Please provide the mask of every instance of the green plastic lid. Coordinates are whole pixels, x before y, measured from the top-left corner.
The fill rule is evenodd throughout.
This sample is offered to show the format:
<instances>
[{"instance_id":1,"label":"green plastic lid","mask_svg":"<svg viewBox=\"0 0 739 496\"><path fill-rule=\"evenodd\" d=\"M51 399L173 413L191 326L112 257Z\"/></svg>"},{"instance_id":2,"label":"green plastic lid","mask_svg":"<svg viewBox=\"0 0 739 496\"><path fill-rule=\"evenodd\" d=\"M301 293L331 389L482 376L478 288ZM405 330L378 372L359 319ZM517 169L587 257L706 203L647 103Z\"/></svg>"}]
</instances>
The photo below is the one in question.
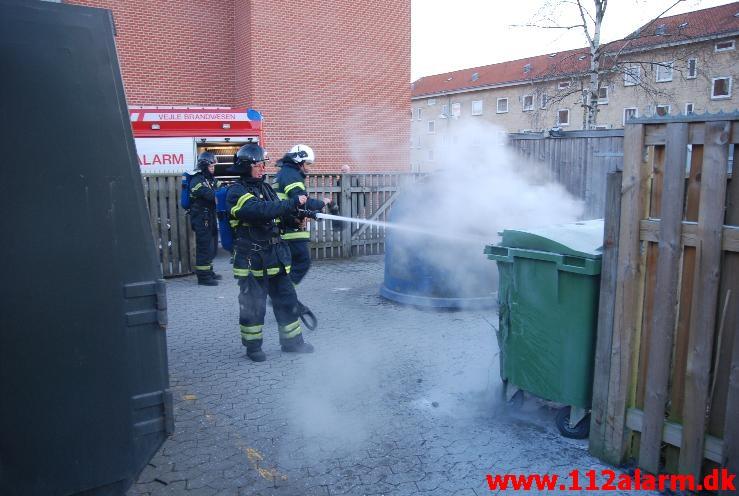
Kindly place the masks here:
<instances>
[{"instance_id":1,"label":"green plastic lid","mask_svg":"<svg viewBox=\"0 0 739 496\"><path fill-rule=\"evenodd\" d=\"M507 229L501 232L502 239L499 246L549 252L570 256L598 259L602 257L602 248L604 232L604 219L597 219L567 224L562 224L524 230Z\"/></svg>"}]
</instances>

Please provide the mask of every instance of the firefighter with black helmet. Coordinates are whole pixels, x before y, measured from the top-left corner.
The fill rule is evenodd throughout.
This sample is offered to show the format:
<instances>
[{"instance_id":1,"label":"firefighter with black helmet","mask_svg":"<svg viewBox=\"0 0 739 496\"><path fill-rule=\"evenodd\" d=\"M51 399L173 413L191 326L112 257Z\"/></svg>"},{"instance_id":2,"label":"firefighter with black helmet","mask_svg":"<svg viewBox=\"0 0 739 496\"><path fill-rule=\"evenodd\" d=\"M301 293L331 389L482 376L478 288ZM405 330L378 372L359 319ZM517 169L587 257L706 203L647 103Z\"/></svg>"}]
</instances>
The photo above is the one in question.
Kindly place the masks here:
<instances>
[{"instance_id":1,"label":"firefighter with black helmet","mask_svg":"<svg viewBox=\"0 0 739 496\"><path fill-rule=\"evenodd\" d=\"M289 276L291 268L290 249L280 236L281 218L293 215L301 205L305 204L307 197L302 195L289 199L281 200L263 178L267 159L263 148L256 144L247 144L240 148L234 158L234 164L227 172L240 175L238 181L229 187L226 200L234 235L234 259L233 270L240 288L239 300L240 312L239 319L242 342L246 347L248 358L259 363L267 359L262 349L263 337L262 331L266 309L266 297L270 296L278 326L281 349L285 352L310 353L314 348L304 341L297 307L298 303L296 292Z\"/></svg>"},{"instance_id":2,"label":"firefighter with black helmet","mask_svg":"<svg viewBox=\"0 0 739 496\"><path fill-rule=\"evenodd\" d=\"M199 154L197 158L197 171L190 180L190 212L191 227L195 233L196 243L196 260L195 269L199 285L216 286L221 276L214 272L212 263L217 251L218 235L218 227L216 215L216 206L215 191L220 183L214 178L215 165L217 161L216 156L210 152L206 151Z\"/></svg>"},{"instance_id":3,"label":"firefighter with black helmet","mask_svg":"<svg viewBox=\"0 0 739 496\"><path fill-rule=\"evenodd\" d=\"M280 169L275 177L274 184L275 191L281 199L288 199L303 195L308 195L305 183L307 172L307 166L312 164L315 160L315 153L309 145L300 144L292 147L278 163ZM306 219L293 216L285 219L284 233L282 237L290 246L292 261L291 279L296 285L300 283L309 270L311 263L309 247L310 234L305 228ZM330 198L317 199L308 198L304 209L311 211L320 211L332 202Z\"/></svg>"}]
</instances>

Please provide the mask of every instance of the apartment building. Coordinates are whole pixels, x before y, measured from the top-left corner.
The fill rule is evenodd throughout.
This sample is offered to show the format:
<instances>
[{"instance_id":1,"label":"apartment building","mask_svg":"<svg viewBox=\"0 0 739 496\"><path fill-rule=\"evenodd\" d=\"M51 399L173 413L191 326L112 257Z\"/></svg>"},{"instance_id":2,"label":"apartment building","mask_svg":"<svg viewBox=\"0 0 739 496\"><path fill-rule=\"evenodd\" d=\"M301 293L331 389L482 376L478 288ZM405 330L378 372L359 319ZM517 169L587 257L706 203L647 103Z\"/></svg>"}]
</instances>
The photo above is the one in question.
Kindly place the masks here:
<instances>
[{"instance_id":1,"label":"apartment building","mask_svg":"<svg viewBox=\"0 0 739 496\"><path fill-rule=\"evenodd\" d=\"M602 62L601 81L597 97L595 129L621 128L627 119L634 117L699 113L737 110L737 100L734 84L739 76L739 58L736 43L739 36L739 1L726 5L658 19L641 27L626 38L607 44ZM433 170L441 147L454 144L470 123L485 122L498 126L507 132L540 132L553 129L572 130L584 129L590 55L590 48L581 48L421 78L412 84L411 127L411 162L413 170Z\"/></svg>"}]
</instances>

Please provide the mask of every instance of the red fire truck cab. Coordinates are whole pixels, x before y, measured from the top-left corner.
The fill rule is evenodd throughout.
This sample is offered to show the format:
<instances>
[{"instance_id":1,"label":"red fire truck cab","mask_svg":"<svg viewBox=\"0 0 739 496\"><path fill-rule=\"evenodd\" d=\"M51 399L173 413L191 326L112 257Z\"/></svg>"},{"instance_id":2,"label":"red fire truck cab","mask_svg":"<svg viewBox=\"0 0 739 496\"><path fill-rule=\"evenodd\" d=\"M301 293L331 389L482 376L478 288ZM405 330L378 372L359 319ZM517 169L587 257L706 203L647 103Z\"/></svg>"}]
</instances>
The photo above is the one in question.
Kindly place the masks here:
<instances>
[{"instance_id":1,"label":"red fire truck cab","mask_svg":"<svg viewBox=\"0 0 739 496\"><path fill-rule=\"evenodd\" d=\"M251 109L239 109L227 107L176 107L154 106L129 106L129 113L137 150L138 160L142 172L177 173L194 170L197 155L204 151L212 151L218 159L216 175L221 176L226 175L225 169L232 164L233 155L243 144L253 142L263 144L262 117L258 111Z\"/></svg>"}]
</instances>

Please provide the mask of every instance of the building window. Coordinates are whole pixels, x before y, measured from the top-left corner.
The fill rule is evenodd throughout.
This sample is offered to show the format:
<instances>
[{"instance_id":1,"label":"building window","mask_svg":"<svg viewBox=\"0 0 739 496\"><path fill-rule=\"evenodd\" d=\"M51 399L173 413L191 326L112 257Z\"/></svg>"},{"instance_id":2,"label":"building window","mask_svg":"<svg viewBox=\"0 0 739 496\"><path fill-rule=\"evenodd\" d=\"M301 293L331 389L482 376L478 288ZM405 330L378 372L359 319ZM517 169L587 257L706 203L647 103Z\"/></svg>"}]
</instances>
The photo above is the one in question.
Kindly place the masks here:
<instances>
[{"instance_id":1,"label":"building window","mask_svg":"<svg viewBox=\"0 0 739 496\"><path fill-rule=\"evenodd\" d=\"M507 113L508 111L508 98L498 98L497 101L497 106L496 113Z\"/></svg>"},{"instance_id":2,"label":"building window","mask_svg":"<svg viewBox=\"0 0 739 496\"><path fill-rule=\"evenodd\" d=\"M445 118L449 116L449 105L447 104L443 104L442 107L441 114L442 118Z\"/></svg>"},{"instance_id":3,"label":"building window","mask_svg":"<svg viewBox=\"0 0 739 496\"><path fill-rule=\"evenodd\" d=\"M688 115L693 114L694 112L694 104L692 103L686 103L685 106L685 114Z\"/></svg>"},{"instance_id":4,"label":"building window","mask_svg":"<svg viewBox=\"0 0 739 496\"><path fill-rule=\"evenodd\" d=\"M656 82L667 82L672 81L673 77L673 61L669 61L656 64L655 71L656 78Z\"/></svg>"},{"instance_id":5,"label":"building window","mask_svg":"<svg viewBox=\"0 0 739 496\"><path fill-rule=\"evenodd\" d=\"M422 110L420 107L416 109L416 119L420 121L422 119L421 114L422 116Z\"/></svg>"},{"instance_id":6,"label":"building window","mask_svg":"<svg viewBox=\"0 0 739 496\"><path fill-rule=\"evenodd\" d=\"M540 95L540 108L542 109L546 109L548 104L548 95L545 93Z\"/></svg>"},{"instance_id":7,"label":"building window","mask_svg":"<svg viewBox=\"0 0 739 496\"><path fill-rule=\"evenodd\" d=\"M686 79L693 79L697 77L697 59L693 58L689 58L687 64L687 70Z\"/></svg>"},{"instance_id":8,"label":"building window","mask_svg":"<svg viewBox=\"0 0 739 496\"><path fill-rule=\"evenodd\" d=\"M715 100L718 99L726 99L731 97L732 77L719 77L712 79L712 90L711 99Z\"/></svg>"},{"instance_id":9,"label":"building window","mask_svg":"<svg viewBox=\"0 0 739 496\"><path fill-rule=\"evenodd\" d=\"M473 82L478 81L479 77L479 73L475 72L471 74L471 81Z\"/></svg>"},{"instance_id":10,"label":"building window","mask_svg":"<svg viewBox=\"0 0 739 496\"><path fill-rule=\"evenodd\" d=\"M476 100L471 102L471 112L473 116L482 115L483 113L483 101L481 100Z\"/></svg>"},{"instance_id":11,"label":"building window","mask_svg":"<svg viewBox=\"0 0 739 496\"><path fill-rule=\"evenodd\" d=\"M434 151L432 150L428 150L427 153L428 161L434 161Z\"/></svg>"},{"instance_id":12,"label":"building window","mask_svg":"<svg viewBox=\"0 0 739 496\"><path fill-rule=\"evenodd\" d=\"M436 99L434 98L429 98L427 101L427 105L430 106L432 106L436 104Z\"/></svg>"},{"instance_id":13,"label":"building window","mask_svg":"<svg viewBox=\"0 0 739 496\"><path fill-rule=\"evenodd\" d=\"M725 41L717 42L715 44L715 52L721 52L733 50L735 49L735 43L734 39L729 41Z\"/></svg>"},{"instance_id":14,"label":"building window","mask_svg":"<svg viewBox=\"0 0 739 496\"><path fill-rule=\"evenodd\" d=\"M560 81L558 84L558 89L561 90L566 89L570 87L571 83L570 81Z\"/></svg>"},{"instance_id":15,"label":"building window","mask_svg":"<svg viewBox=\"0 0 739 496\"><path fill-rule=\"evenodd\" d=\"M639 84L641 76L641 66L629 66L624 68L624 86L633 86Z\"/></svg>"},{"instance_id":16,"label":"building window","mask_svg":"<svg viewBox=\"0 0 739 496\"><path fill-rule=\"evenodd\" d=\"M655 108L655 115L661 117L668 116L670 113L671 106L662 104L663 105L656 105Z\"/></svg>"},{"instance_id":17,"label":"building window","mask_svg":"<svg viewBox=\"0 0 739 496\"><path fill-rule=\"evenodd\" d=\"M461 103L453 103L451 108L452 110L452 116L457 117L461 116Z\"/></svg>"},{"instance_id":18,"label":"building window","mask_svg":"<svg viewBox=\"0 0 739 496\"><path fill-rule=\"evenodd\" d=\"M533 110L534 106L534 96L532 95L525 95L523 96L522 109L524 111L529 111Z\"/></svg>"},{"instance_id":19,"label":"building window","mask_svg":"<svg viewBox=\"0 0 739 496\"><path fill-rule=\"evenodd\" d=\"M569 124L569 109L559 109L558 112L557 124L560 126L568 126Z\"/></svg>"},{"instance_id":20,"label":"building window","mask_svg":"<svg viewBox=\"0 0 739 496\"><path fill-rule=\"evenodd\" d=\"M598 90L598 103L599 105L603 105L608 104L609 98L609 94L608 87L600 87Z\"/></svg>"},{"instance_id":21,"label":"building window","mask_svg":"<svg viewBox=\"0 0 739 496\"><path fill-rule=\"evenodd\" d=\"M431 134L435 133L435 121L428 121L428 133Z\"/></svg>"},{"instance_id":22,"label":"building window","mask_svg":"<svg viewBox=\"0 0 739 496\"><path fill-rule=\"evenodd\" d=\"M624 108L623 115L623 124L625 125L628 120L638 118L638 108Z\"/></svg>"}]
</instances>

